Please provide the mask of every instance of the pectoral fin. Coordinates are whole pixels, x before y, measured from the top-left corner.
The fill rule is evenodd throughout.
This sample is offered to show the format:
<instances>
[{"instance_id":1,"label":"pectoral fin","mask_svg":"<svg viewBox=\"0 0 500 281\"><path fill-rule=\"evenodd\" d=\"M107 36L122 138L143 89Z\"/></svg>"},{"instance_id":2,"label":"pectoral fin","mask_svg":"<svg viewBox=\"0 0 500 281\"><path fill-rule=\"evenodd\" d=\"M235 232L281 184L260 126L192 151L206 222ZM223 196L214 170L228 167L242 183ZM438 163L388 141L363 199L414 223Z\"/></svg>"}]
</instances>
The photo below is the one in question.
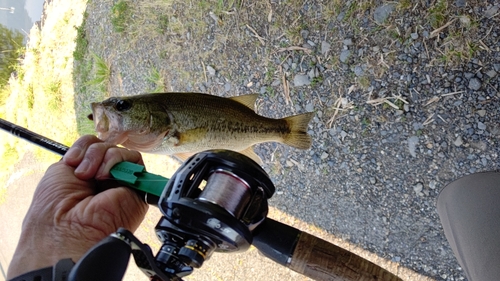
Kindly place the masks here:
<instances>
[{"instance_id":1,"label":"pectoral fin","mask_svg":"<svg viewBox=\"0 0 500 281\"><path fill-rule=\"evenodd\" d=\"M196 153L178 153L173 155L175 158L181 162L184 162Z\"/></svg>"},{"instance_id":2,"label":"pectoral fin","mask_svg":"<svg viewBox=\"0 0 500 281\"><path fill-rule=\"evenodd\" d=\"M263 161L262 160L254 151L252 146L244 150L239 152L240 153L250 158L257 163L262 166L263 165Z\"/></svg>"}]
</instances>

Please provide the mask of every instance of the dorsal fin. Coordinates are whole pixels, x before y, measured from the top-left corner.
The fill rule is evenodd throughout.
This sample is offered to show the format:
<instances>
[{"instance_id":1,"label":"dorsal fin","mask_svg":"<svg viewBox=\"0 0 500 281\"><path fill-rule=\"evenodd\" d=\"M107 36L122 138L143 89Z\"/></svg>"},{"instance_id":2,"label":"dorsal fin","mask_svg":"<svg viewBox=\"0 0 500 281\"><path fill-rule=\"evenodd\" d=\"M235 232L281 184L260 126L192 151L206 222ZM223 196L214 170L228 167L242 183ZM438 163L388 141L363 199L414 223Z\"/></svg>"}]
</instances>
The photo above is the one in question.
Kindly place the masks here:
<instances>
[{"instance_id":1,"label":"dorsal fin","mask_svg":"<svg viewBox=\"0 0 500 281\"><path fill-rule=\"evenodd\" d=\"M232 97L228 98L230 99L244 105L249 108L253 110L255 110L255 102L259 94L246 94L248 95L244 95Z\"/></svg>"}]
</instances>

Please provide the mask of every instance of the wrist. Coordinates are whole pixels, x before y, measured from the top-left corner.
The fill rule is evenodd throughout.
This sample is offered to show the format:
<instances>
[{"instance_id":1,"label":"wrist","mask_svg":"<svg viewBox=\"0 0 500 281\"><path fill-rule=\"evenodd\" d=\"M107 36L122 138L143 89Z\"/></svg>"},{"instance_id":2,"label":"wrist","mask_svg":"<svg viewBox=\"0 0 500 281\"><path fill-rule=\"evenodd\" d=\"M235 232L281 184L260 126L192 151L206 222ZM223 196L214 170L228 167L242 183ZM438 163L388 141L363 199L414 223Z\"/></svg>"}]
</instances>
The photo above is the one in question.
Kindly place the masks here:
<instances>
[{"instance_id":1,"label":"wrist","mask_svg":"<svg viewBox=\"0 0 500 281\"><path fill-rule=\"evenodd\" d=\"M59 261L53 266L47 267L27 272L20 275L12 278L8 277L7 279L10 281L66 281L69 275L71 270L75 264L71 259L63 259Z\"/></svg>"}]
</instances>

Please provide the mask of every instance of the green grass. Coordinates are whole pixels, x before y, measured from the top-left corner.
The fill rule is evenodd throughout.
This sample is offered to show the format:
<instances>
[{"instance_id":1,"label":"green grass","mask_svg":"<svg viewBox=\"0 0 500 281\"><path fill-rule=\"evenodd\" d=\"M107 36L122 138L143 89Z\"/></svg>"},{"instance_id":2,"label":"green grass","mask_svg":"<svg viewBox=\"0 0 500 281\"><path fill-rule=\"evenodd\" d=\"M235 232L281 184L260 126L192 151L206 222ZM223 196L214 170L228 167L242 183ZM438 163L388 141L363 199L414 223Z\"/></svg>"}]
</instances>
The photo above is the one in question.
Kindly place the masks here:
<instances>
[{"instance_id":1,"label":"green grass","mask_svg":"<svg viewBox=\"0 0 500 281\"><path fill-rule=\"evenodd\" d=\"M85 31L86 19L88 15L85 12L84 17L82 24L79 27L75 27L77 31L76 44L75 49L73 53L73 58L78 61L82 61L84 58L87 51L88 46L88 42L86 38Z\"/></svg>"},{"instance_id":2,"label":"green grass","mask_svg":"<svg viewBox=\"0 0 500 281\"><path fill-rule=\"evenodd\" d=\"M148 76L146 78L147 81L154 85L154 87L153 88L148 90L148 92L156 93L161 92L165 92L165 88L166 89L164 76L156 67L152 67L150 71Z\"/></svg>"},{"instance_id":3,"label":"green grass","mask_svg":"<svg viewBox=\"0 0 500 281\"><path fill-rule=\"evenodd\" d=\"M448 16L447 9L448 7L447 0L438 0L436 4L429 10L429 21L432 28L436 29L442 26L447 22Z\"/></svg>"},{"instance_id":4,"label":"green grass","mask_svg":"<svg viewBox=\"0 0 500 281\"><path fill-rule=\"evenodd\" d=\"M94 64L93 78L87 81L86 84L94 87L102 92L107 92L110 80L111 73L111 69L109 64L103 58L92 52L91 52Z\"/></svg>"},{"instance_id":5,"label":"green grass","mask_svg":"<svg viewBox=\"0 0 500 281\"><path fill-rule=\"evenodd\" d=\"M131 18L131 10L129 4L125 1L122 0L114 4L111 10L111 22L115 31L120 33L125 31Z\"/></svg>"}]
</instances>

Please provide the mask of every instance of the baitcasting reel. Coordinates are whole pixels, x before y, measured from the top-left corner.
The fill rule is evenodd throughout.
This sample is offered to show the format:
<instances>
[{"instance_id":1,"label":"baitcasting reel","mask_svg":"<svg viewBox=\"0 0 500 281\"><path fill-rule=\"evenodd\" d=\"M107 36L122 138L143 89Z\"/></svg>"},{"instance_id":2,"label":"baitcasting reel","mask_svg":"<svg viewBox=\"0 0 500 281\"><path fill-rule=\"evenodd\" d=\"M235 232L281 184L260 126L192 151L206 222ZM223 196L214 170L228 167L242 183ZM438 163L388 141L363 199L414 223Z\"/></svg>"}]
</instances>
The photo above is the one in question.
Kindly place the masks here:
<instances>
[{"instance_id":1,"label":"baitcasting reel","mask_svg":"<svg viewBox=\"0 0 500 281\"><path fill-rule=\"evenodd\" d=\"M162 271L174 276L181 277L191 273L192 269L201 267L204 261L208 259L214 251L221 252L238 252L247 250L252 243L252 232L266 217L268 210L267 199L273 195L275 187L263 169L253 161L245 156L235 152L224 150L214 150L200 153L192 157L182 165L169 181L160 198L158 204L163 216L155 227L156 233L163 245L155 258L156 263Z\"/></svg>"}]
</instances>

